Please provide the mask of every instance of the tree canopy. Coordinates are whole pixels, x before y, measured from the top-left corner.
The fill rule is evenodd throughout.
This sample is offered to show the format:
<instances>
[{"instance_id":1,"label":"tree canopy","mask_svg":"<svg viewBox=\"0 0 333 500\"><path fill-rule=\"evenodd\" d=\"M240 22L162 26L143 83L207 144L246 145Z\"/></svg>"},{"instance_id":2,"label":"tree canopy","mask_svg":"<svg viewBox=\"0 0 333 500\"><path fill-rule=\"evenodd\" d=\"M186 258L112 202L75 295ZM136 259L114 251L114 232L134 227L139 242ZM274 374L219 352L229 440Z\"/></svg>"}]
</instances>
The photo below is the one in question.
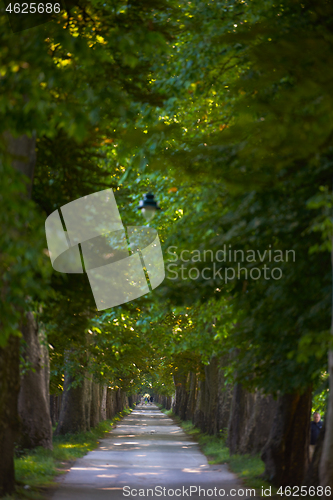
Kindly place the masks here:
<instances>
[{"instance_id":1,"label":"tree canopy","mask_svg":"<svg viewBox=\"0 0 333 500\"><path fill-rule=\"evenodd\" d=\"M78 1L51 22L12 35L3 7L0 19L0 87L1 139L7 130L14 136L36 136L36 167L31 201L24 199L24 180L12 167L4 139L0 143L1 201L0 270L2 281L0 316L0 345L4 347L10 335L18 335L22 310L33 310L45 327L51 349L52 391L61 389L65 364L74 374L85 358L87 370L98 380L115 384L132 394L151 384L161 393L171 394L174 371L185 365L200 371L213 355L224 356L226 377L274 396L320 387L327 371L331 311L332 147L332 5L327 0L267 2L236 0L128 2ZM150 224L160 233L167 276L159 289L132 302L98 313L86 275L65 275L51 269L43 225L47 216L62 205L91 193L112 187L124 225L143 225L137 206L144 193L153 192L162 209Z\"/></svg>"}]
</instances>

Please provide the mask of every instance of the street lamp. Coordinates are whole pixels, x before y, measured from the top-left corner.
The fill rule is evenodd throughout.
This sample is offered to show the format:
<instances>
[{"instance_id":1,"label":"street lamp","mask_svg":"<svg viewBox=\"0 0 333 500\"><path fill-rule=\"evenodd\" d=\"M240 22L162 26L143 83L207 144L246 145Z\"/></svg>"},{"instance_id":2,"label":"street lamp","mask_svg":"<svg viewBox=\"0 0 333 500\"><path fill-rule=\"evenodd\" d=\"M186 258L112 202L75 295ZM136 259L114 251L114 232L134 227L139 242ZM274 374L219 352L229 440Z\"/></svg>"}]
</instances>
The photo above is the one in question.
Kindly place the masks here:
<instances>
[{"instance_id":1,"label":"street lamp","mask_svg":"<svg viewBox=\"0 0 333 500\"><path fill-rule=\"evenodd\" d=\"M158 206L153 194L151 193L147 193L146 195L145 193L143 200L140 200L138 208L141 212L146 221L149 222L154 216L157 210L160 210L160 207Z\"/></svg>"}]
</instances>

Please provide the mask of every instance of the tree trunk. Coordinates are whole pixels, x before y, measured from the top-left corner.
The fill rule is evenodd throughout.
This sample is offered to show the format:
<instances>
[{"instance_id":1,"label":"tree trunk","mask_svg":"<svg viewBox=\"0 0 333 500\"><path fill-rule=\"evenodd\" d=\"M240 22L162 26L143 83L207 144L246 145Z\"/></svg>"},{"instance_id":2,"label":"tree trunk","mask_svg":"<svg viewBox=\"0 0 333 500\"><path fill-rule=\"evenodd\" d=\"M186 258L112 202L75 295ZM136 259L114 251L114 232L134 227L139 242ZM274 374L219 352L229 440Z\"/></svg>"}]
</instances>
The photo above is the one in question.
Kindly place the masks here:
<instances>
[{"instance_id":1,"label":"tree trunk","mask_svg":"<svg viewBox=\"0 0 333 500\"><path fill-rule=\"evenodd\" d=\"M188 373L181 370L182 369L177 369L174 373L173 377L175 388L175 399L173 407L173 412L183 420L185 420L187 404L188 395L187 390L187 381Z\"/></svg>"},{"instance_id":2,"label":"tree trunk","mask_svg":"<svg viewBox=\"0 0 333 500\"><path fill-rule=\"evenodd\" d=\"M116 413L118 413L122 411L123 409L123 398L121 389L119 388L116 392Z\"/></svg>"},{"instance_id":3,"label":"tree trunk","mask_svg":"<svg viewBox=\"0 0 333 500\"><path fill-rule=\"evenodd\" d=\"M233 391L233 387L230 383L225 386L219 383L218 406L218 430L224 430L228 428L230 417L232 401Z\"/></svg>"},{"instance_id":4,"label":"tree trunk","mask_svg":"<svg viewBox=\"0 0 333 500\"><path fill-rule=\"evenodd\" d=\"M116 410L117 403L116 398L116 391L108 387L107 392L106 411L106 418L108 419L112 419L115 415L117 411Z\"/></svg>"},{"instance_id":5,"label":"tree trunk","mask_svg":"<svg viewBox=\"0 0 333 500\"><path fill-rule=\"evenodd\" d=\"M16 337L10 337L7 342L6 346L0 348L0 451L0 496L12 493L15 488L14 461L14 443L18 428L18 415L17 400L20 386L19 371L19 362L20 358L19 349L19 339ZM9 132L5 132L3 136L7 145L7 149L9 153L16 156L12 160L13 168L19 171L26 176L28 180L25 196L30 198L36 156L35 155L35 136L28 138L25 134L15 139Z\"/></svg>"},{"instance_id":6,"label":"tree trunk","mask_svg":"<svg viewBox=\"0 0 333 500\"><path fill-rule=\"evenodd\" d=\"M199 380L198 388L198 392L195 411L193 420L193 424L197 427L203 432L205 432L206 431L205 426L205 421L204 417L205 411L205 392L206 386L205 379L200 379L202 380Z\"/></svg>"},{"instance_id":7,"label":"tree trunk","mask_svg":"<svg viewBox=\"0 0 333 500\"><path fill-rule=\"evenodd\" d=\"M210 364L205 366L206 386L206 393L205 416L205 427L208 434L216 435L217 433L218 402L218 392L219 370L219 364L217 356L213 356L210 361Z\"/></svg>"},{"instance_id":8,"label":"tree trunk","mask_svg":"<svg viewBox=\"0 0 333 500\"><path fill-rule=\"evenodd\" d=\"M101 387L101 399L100 416L100 420L105 420L107 419L106 410L107 389L107 388L106 384Z\"/></svg>"},{"instance_id":9,"label":"tree trunk","mask_svg":"<svg viewBox=\"0 0 333 500\"><path fill-rule=\"evenodd\" d=\"M60 411L61 405L61 394L59 395L50 395L50 413L51 417L52 425L55 426L59 420Z\"/></svg>"},{"instance_id":10,"label":"tree trunk","mask_svg":"<svg viewBox=\"0 0 333 500\"><path fill-rule=\"evenodd\" d=\"M95 427L99 424L100 418L100 388L98 383L96 383L92 382L92 397L91 402L90 419L90 423L91 427Z\"/></svg>"},{"instance_id":11,"label":"tree trunk","mask_svg":"<svg viewBox=\"0 0 333 500\"><path fill-rule=\"evenodd\" d=\"M63 435L69 433L83 432L86 431L87 418L86 417L85 397L87 393L86 386L83 380L77 387L71 387L71 385L75 379L65 372L65 378L61 409L60 413L59 422L56 430L55 435Z\"/></svg>"},{"instance_id":12,"label":"tree trunk","mask_svg":"<svg viewBox=\"0 0 333 500\"><path fill-rule=\"evenodd\" d=\"M14 459L14 444L19 428L19 421L17 407L17 402L20 385L19 368L19 338L13 336L9 338L6 347L0 349L0 451L0 497L13 492L15 488Z\"/></svg>"},{"instance_id":13,"label":"tree trunk","mask_svg":"<svg viewBox=\"0 0 333 500\"><path fill-rule=\"evenodd\" d=\"M218 387L218 406L217 425L218 431L227 429L229 424L232 400L233 390L233 386L226 383L225 372L224 373L225 367L229 361L229 356L224 356L219 359Z\"/></svg>"},{"instance_id":14,"label":"tree trunk","mask_svg":"<svg viewBox=\"0 0 333 500\"><path fill-rule=\"evenodd\" d=\"M195 409L196 400L197 392L197 377L195 373L191 372L190 371L189 390L189 395L188 393L186 412L185 419L188 420L192 420L194 415Z\"/></svg>"},{"instance_id":15,"label":"tree trunk","mask_svg":"<svg viewBox=\"0 0 333 500\"><path fill-rule=\"evenodd\" d=\"M38 337L41 354L41 360L42 370L41 368L42 384L43 394L46 401L49 402L50 382L50 366L49 351L45 331L41 328L39 328Z\"/></svg>"},{"instance_id":16,"label":"tree trunk","mask_svg":"<svg viewBox=\"0 0 333 500\"><path fill-rule=\"evenodd\" d=\"M262 452L261 457L265 464L265 471L264 475L276 486L293 486L302 484L308 464L309 450L309 440L310 436L309 425L311 414L312 389L310 388L301 395L297 393L284 395L279 398L276 413L269 438Z\"/></svg>"},{"instance_id":17,"label":"tree trunk","mask_svg":"<svg viewBox=\"0 0 333 500\"><path fill-rule=\"evenodd\" d=\"M250 417L254 405L255 395L245 390L241 384L237 383L234 387L231 408L230 418L228 430L228 444L230 455L235 454L240 452L242 437L244 436L246 425Z\"/></svg>"},{"instance_id":18,"label":"tree trunk","mask_svg":"<svg viewBox=\"0 0 333 500\"><path fill-rule=\"evenodd\" d=\"M240 448L239 452L242 454L252 454L259 453L263 448L268 440L274 419L277 409L277 402L271 395L265 396L258 390L255 393L254 405L251 413L244 430L244 434L241 440Z\"/></svg>"},{"instance_id":19,"label":"tree trunk","mask_svg":"<svg viewBox=\"0 0 333 500\"><path fill-rule=\"evenodd\" d=\"M260 452L268 440L276 411L277 407L277 403L272 396L264 396L257 390L253 393L246 391L240 384L236 384L233 392L228 433L228 442L230 454L252 454Z\"/></svg>"},{"instance_id":20,"label":"tree trunk","mask_svg":"<svg viewBox=\"0 0 333 500\"><path fill-rule=\"evenodd\" d=\"M21 386L18 401L18 409L21 422L21 430L20 443L23 448L31 449L38 446L42 446L48 449L52 449L52 427L50 415L49 400L49 374L47 350L46 346L41 346L38 331L38 327L32 313L28 312L26 316L26 321L22 328L23 338L25 342L24 353L24 359L27 365L21 379Z\"/></svg>"},{"instance_id":21,"label":"tree trunk","mask_svg":"<svg viewBox=\"0 0 333 500\"><path fill-rule=\"evenodd\" d=\"M333 492L333 350L330 350L328 356L328 361L329 383L330 389L329 393L328 406L325 419L326 425L325 439L323 445L323 449L319 467L319 475L320 485L324 487L329 486ZM332 309L332 313L331 334L333 335L333 307ZM332 269L333 267L333 245L332 247Z\"/></svg>"},{"instance_id":22,"label":"tree trunk","mask_svg":"<svg viewBox=\"0 0 333 500\"><path fill-rule=\"evenodd\" d=\"M91 426L90 416L91 416L92 391L92 381L91 374L88 378L87 375L84 379L84 407L85 407L86 431L89 431Z\"/></svg>"},{"instance_id":23,"label":"tree trunk","mask_svg":"<svg viewBox=\"0 0 333 500\"><path fill-rule=\"evenodd\" d=\"M330 486L332 493L333 491L333 351L329 351L329 358L328 366L329 374L329 384L330 388L329 393L328 406L325 418L326 426L325 436L322 453L319 466L319 477L320 485L324 487ZM333 333L333 325L332 327L332 335Z\"/></svg>"}]
</instances>

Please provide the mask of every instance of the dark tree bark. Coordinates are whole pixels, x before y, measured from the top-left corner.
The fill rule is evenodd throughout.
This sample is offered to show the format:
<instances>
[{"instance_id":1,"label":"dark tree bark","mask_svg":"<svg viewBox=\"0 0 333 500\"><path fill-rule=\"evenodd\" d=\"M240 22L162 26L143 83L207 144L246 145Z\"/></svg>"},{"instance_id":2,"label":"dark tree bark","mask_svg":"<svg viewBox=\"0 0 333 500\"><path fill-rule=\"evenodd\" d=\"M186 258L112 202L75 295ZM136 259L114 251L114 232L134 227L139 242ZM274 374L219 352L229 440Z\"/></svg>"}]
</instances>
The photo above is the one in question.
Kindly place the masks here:
<instances>
[{"instance_id":1,"label":"dark tree bark","mask_svg":"<svg viewBox=\"0 0 333 500\"><path fill-rule=\"evenodd\" d=\"M173 408L174 413L178 416L183 420L185 420L186 415L187 401L188 397L187 386L188 372L179 369L174 372L173 378L175 387L175 398Z\"/></svg>"},{"instance_id":2,"label":"dark tree bark","mask_svg":"<svg viewBox=\"0 0 333 500\"><path fill-rule=\"evenodd\" d=\"M18 426L18 415L17 400L20 386L19 373L19 340L15 337L10 337L6 346L0 348L0 456L0 496L7 494L11 494L15 488L14 463L14 442L17 434ZM35 155L35 136L29 138L25 135L15 138L8 132L4 132L3 137L7 146L8 153L12 155L12 166L26 176L27 180L27 192L23 194L26 198L30 198L36 156Z\"/></svg>"},{"instance_id":3,"label":"dark tree bark","mask_svg":"<svg viewBox=\"0 0 333 500\"><path fill-rule=\"evenodd\" d=\"M160 395L158 394L154 396L154 402L161 404L165 409L170 410L173 405L173 400L172 396ZM140 401L140 398L139 399Z\"/></svg>"},{"instance_id":4,"label":"dark tree bark","mask_svg":"<svg viewBox=\"0 0 333 500\"><path fill-rule=\"evenodd\" d=\"M118 389L116 392L116 413L118 413L122 411L124 407L123 395L121 389Z\"/></svg>"},{"instance_id":5,"label":"dark tree bark","mask_svg":"<svg viewBox=\"0 0 333 500\"><path fill-rule=\"evenodd\" d=\"M117 405L116 398L116 391L113 390L109 388L107 390L106 409L106 418L108 419L112 419L115 415L117 411L116 410Z\"/></svg>"},{"instance_id":6,"label":"dark tree bark","mask_svg":"<svg viewBox=\"0 0 333 500\"><path fill-rule=\"evenodd\" d=\"M50 414L52 425L56 425L57 419L57 397L54 395L50 395Z\"/></svg>"},{"instance_id":7,"label":"dark tree bark","mask_svg":"<svg viewBox=\"0 0 333 500\"><path fill-rule=\"evenodd\" d=\"M234 388L230 417L228 433L228 442L230 454L254 454L260 452L268 440L276 411L277 407L277 402L270 396L264 396L258 391L251 393L245 390L239 383Z\"/></svg>"},{"instance_id":8,"label":"dark tree bark","mask_svg":"<svg viewBox=\"0 0 333 500\"><path fill-rule=\"evenodd\" d=\"M224 366L228 363L229 356L221 357L219 361L218 386L218 408L217 425L218 431L227 429L229 424L232 400L233 391L233 387L231 384L227 384L224 372Z\"/></svg>"},{"instance_id":9,"label":"dark tree bark","mask_svg":"<svg viewBox=\"0 0 333 500\"><path fill-rule=\"evenodd\" d=\"M100 420L106 420L107 418L106 412L107 398L107 387L108 386L104 385L100 387L101 392L100 396L101 400L100 415Z\"/></svg>"},{"instance_id":10,"label":"dark tree bark","mask_svg":"<svg viewBox=\"0 0 333 500\"><path fill-rule=\"evenodd\" d=\"M99 424L100 420L100 388L98 383L92 382L92 395L91 400L90 419L90 423L91 427L95 427Z\"/></svg>"},{"instance_id":11,"label":"dark tree bark","mask_svg":"<svg viewBox=\"0 0 333 500\"><path fill-rule=\"evenodd\" d=\"M329 486L333 492L333 350L331 349L328 354L328 361L329 383L330 388L326 416L326 426L325 439L323 445L322 455L320 461L319 471L320 485L324 487ZM333 306L332 311L331 333L333 336ZM332 261L332 270L333 268L333 245L332 247L331 259Z\"/></svg>"},{"instance_id":12,"label":"dark tree bark","mask_svg":"<svg viewBox=\"0 0 333 500\"><path fill-rule=\"evenodd\" d=\"M54 426L58 423L60 414L62 393L59 395L50 395L50 412L52 424Z\"/></svg>"},{"instance_id":13,"label":"dark tree bark","mask_svg":"<svg viewBox=\"0 0 333 500\"><path fill-rule=\"evenodd\" d=\"M129 408L133 408L136 401L136 399L135 395L129 395L128 398L128 402Z\"/></svg>"},{"instance_id":14,"label":"dark tree bark","mask_svg":"<svg viewBox=\"0 0 333 500\"><path fill-rule=\"evenodd\" d=\"M230 454L235 454L240 452L242 438L246 427L246 424L249 419L254 406L255 399L255 395L245 390L242 385L238 383L234 387L231 408L230 418L228 430L228 438L227 442Z\"/></svg>"},{"instance_id":15,"label":"dark tree bark","mask_svg":"<svg viewBox=\"0 0 333 500\"><path fill-rule=\"evenodd\" d=\"M121 410L119 411L123 411L123 410L128 407L128 399L126 393L121 390L120 389L121 399Z\"/></svg>"},{"instance_id":16,"label":"dark tree bark","mask_svg":"<svg viewBox=\"0 0 333 500\"><path fill-rule=\"evenodd\" d=\"M287 486L302 485L309 459L309 425L311 413L311 408L312 392L310 387L307 391L302 394L288 394L281 396L278 400L277 411L273 423L269 438L262 452L261 457L265 464L265 471L264 475L276 486Z\"/></svg>"},{"instance_id":17,"label":"dark tree bark","mask_svg":"<svg viewBox=\"0 0 333 500\"><path fill-rule=\"evenodd\" d=\"M326 487L330 487L332 492L333 492L333 421L333 351L329 351L329 372L330 388L327 415L326 421L327 423L326 427L325 438L322 447L322 451L320 459L319 470L319 481L321 486ZM333 327L332 330L333 333Z\"/></svg>"},{"instance_id":18,"label":"dark tree bark","mask_svg":"<svg viewBox=\"0 0 333 500\"><path fill-rule=\"evenodd\" d=\"M233 385L229 384L225 386L220 383L219 382L218 405L218 430L224 430L228 428L230 417L232 401L233 391Z\"/></svg>"},{"instance_id":19,"label":"dark tree bark","mask_svg":"<svg viewBox=\"0 0 333 500\"><path fill-rule=\"evenodd\" d=\"M55 435L63 435L68 433L85 432L87 429L87 397L89 397L87 389L87 383L84 377L80 382L79 385L72 386L73 382L75 382L75 378L67 373L65 373L64 389L62 398L62 402L59 420ZM90 417L90 406L89 408L89 419Z\"/></svg>"},{"instance_id":20,"label":"dark tree bark","mask_svg":"<svg viewBox=\"0 0 333 500\"><path fill-rule=\"evenodd\" d=\"M168 410L170 410L172 406L173 397L171 396L165 396L165 408Z\"/></svg>"},{"instance_id":21,"label":"dark tree bark","mask_svg":"<svg viewBox=\"0 0 333 500\"><path fill-rule=\"evenodd\" d=\"M14 445L19 429L19 420L17 406L17 402L20 385L19 368L19 338L13 336L9 338L6 348L0 348L0 451L0 497L13 492L15 488L14 457Z\"/></svg>"},{"instance_id":22,"label":"dark tree bark","mask_svg":"<svg viewBox=\"0 0 333 500\"><path fill-rule=\"evenodd\" d=\"M197 377L195 373L191 372L190 371L189 378L189 391L187 401L187 405L186 409L185 420L192 420L194 415L196 402L197 392Z\"/></svg>"},{"instance_id":23,"label":"dark tree bark","mask_svg":"<svg viewBox=\"0 0 333 500\"><path fill-rule=\"evenodd\" d=\"M52 428L49 405L49 373L47 348L41 345L38 330L38 326L33 315L30 311L26 316L26 320L22 327L23 338L25 342L24 355L24 359L28 366L21 378L21 386L18 401L18 408L21 421L21 430L20 443L23 448L31 449L38 446L42 446L48 449L52 449Z\"/></svg>"},{"instance_id":24,"label":"dark tree bark","mask_svg":"<svg viewBox=\"0 0 333 500\"><path fill-rule=\"evenodd\" d=\"M91 414L92 392L92 380L91 376L87 377L87 375L84 379L84 405L85 411L86 427L85 425L86 431L89 431L91 426L90 418Z\"/></svg>"},{"instance_id":25,"label":"dark tree bark","mask_svg":"<svg viewBox=\"0 0 333 500\"><path fill-rule=\"evenodd\" d=\"M205 391L206 385L204 377L203 379L199 379L198 388L198 392L195 411L193 420L193 424L197 427L203 432L205 432L206 431L205 426L205 417L204 419L205 411Z\"/></svg>"},{"instance_id":26,"label":"dark tree bark","mask_svg":"<svg viewBox=\"0 0 333 500\"><path fill-rule=\"evenodd\" d=\"M205 406L204 413L205 427L207 433L212 435L216 435L218 431L217 425L218 417L218 402L219 362L217 357L213 356L210 361L210 364L205 366L205 374L206 380L205 389L206 387L205 396Z\"/></svg>"},{"instance_id":27,"label":"dark tree bark","mask_svg":"<svg viewBox=\"0 0 333 500\"><path fill-rule=\"evenodd\" d=\"M271 396L263 396L260 392L256 390L254 404L249 420L246 422L246 426L243 438L241 440L239 453L244 454L252 454L259 453L263 448L268 440L276 412L277 408L277 401Z\"/></svg>"}]
</instances>

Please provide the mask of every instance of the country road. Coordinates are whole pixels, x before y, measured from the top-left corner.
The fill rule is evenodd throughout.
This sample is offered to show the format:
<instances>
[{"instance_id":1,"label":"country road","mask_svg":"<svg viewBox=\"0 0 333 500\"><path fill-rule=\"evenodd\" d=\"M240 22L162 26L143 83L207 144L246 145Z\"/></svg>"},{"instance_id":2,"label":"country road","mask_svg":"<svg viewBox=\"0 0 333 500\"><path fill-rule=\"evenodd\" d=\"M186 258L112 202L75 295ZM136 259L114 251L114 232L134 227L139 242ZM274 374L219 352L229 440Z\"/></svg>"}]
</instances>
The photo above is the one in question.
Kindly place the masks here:
<instances>
[{"instance_id":1,"label":"country road","mask_svg":"<svg viewBox=\"0 0 333 500\"><path fill-rule=\"evenodd\" d=\"M59 479L59 487L53 495L51 500L115 500L138 497L147 498L168 498L173 496L180 498L246 498L252 495L246 494L245 488L228 469L226 465L209 465L205 456L201 453L197 444L155 406L139 406L129 415L125 417L107 437L101 440L98 448L75 462L68 473Z\"/></svg>"}]
</instances>

